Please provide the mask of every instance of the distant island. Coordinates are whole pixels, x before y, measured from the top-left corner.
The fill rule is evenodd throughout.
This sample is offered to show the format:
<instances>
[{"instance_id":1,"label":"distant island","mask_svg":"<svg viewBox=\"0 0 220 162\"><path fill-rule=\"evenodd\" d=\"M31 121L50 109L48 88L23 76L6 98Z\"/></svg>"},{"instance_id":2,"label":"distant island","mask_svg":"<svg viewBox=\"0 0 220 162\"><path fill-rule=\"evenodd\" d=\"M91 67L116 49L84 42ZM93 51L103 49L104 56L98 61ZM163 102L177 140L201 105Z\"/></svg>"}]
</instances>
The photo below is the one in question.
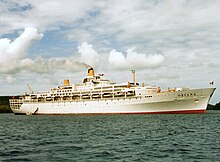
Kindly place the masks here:
<instances>
[{"instance_id":1,"label":"distant island","mask_svg":"<svg viewBox=\"0 0 220 162\"><path fill-rule=\"evenodd\" d=\"M9 99L11 96L0 96L0 113L13 113L11 109L10 110ZM209 104L207 108L207 110L220 110L220 102L214 105Z\"/></svg>"}]
</instances>

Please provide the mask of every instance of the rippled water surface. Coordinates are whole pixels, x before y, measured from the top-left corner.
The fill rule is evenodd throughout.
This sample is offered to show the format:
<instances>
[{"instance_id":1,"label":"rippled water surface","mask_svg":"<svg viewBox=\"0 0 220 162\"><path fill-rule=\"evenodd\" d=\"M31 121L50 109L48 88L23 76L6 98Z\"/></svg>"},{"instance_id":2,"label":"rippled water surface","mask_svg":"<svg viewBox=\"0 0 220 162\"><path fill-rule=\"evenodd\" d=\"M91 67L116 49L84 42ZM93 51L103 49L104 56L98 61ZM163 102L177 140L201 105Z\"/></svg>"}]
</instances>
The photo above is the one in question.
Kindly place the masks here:
<instances>
[{"instance_id":1,"label":"rippled water surface","mask_svg":"<svg viewBox=\"0 0 220 162\"><path fill-rule=\"evenodd\" d=\"M60 116L18 116L11 114L0 114L0 161L95 161L185 161L220 161L220 111L210 111L205 114L198 114L142 115L82 115Z\"/></svg>"}]
</instances>

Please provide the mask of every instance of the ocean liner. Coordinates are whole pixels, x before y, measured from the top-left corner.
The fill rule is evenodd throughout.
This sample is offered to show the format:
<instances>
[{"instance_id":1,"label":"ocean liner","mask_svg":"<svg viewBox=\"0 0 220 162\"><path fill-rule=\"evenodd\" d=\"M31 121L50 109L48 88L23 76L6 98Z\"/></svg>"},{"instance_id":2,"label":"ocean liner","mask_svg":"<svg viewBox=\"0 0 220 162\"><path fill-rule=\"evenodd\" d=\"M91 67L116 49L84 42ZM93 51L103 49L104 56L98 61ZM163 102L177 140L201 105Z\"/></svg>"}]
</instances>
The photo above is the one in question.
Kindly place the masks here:
<instances>
[{"instance_id":1,"label":"ocean liner","mask_svg":"<svg viewBox=\"0 0 220 162\"><path fill-rule=\"evenodd\" d=\"M67 114L155 114L178 113L205 113L209 101L215 90L213 87L196 89L182 88L168 88L167 90L163 90L159 87L145 85L144 83L140 84L136 82L135 71L132 69L132 82L118 83L112 82L104 78L103 74L95 75L93 68L89 68L87 77L84 78L82 83L74 84L70 84L70 80L64 80L64 84L55 88L53 88L46 92L31 93L20 96L14 97L9 100L12 111L16 114L38 115Z\"/></svg>"}]
</instances>

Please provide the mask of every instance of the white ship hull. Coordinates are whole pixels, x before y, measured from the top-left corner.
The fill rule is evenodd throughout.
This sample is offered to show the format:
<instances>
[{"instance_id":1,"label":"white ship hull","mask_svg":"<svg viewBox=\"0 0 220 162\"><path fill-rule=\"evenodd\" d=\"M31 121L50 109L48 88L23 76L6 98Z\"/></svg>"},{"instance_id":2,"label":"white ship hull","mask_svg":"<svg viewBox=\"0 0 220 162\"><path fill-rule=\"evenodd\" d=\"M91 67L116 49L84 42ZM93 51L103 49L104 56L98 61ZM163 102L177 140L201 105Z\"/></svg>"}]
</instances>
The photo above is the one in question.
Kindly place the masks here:
<instances>
[{"instance_id":1,"label":"white ship hull","mask_svg":"<svg viewBox=\"0 0 220 162\"><path fill-rule=\"evenodd\" d=\"M170 113L204 113L206 110L209 101L215 89L216 88L206 88L202 89L196 89L180 91L170 92L156 93L148 94L144 96L126 97L118 98L84 99L77 101L71 100L67 101L53 102L23 102L20 107L14 108L12 107L13 112L16 114L27 114L50 115L57 114L55 115L68 114L147 114Z\"/></svg>"}]
</instances>

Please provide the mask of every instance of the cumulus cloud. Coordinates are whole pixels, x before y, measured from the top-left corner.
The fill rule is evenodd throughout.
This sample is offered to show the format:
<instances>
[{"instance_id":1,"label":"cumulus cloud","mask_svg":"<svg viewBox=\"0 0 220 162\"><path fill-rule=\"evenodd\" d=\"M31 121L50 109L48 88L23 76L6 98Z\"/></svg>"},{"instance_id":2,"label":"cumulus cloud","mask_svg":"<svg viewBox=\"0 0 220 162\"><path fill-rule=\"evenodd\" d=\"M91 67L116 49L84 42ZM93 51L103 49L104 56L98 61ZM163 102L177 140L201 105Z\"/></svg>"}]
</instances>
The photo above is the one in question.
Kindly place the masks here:
<instances>
[{"instance_id":1,"label":"cumulus cloud","mask_svg":"<svg viewBox=\"0 0 220 162\"><path fill-rule=\"evenodd\" d=\"M78 52L82 55L81 56L80 58L81 62L85 62L93 67L96 67L99 63L99 54L94 50L93 45L88 44L87 42L83 42L80 46L76 47L78 48Z\"/></svg>"},{"instance_id":2,"label":"cumulus cloud","mask_svg":"<svg viewBox=\"0 0 220 162\"><path fill-rule=\"evenodd\" d=\"M95 66L98 61L98 55L91 45L86 42L81 44L78 48L80 54L82 55L80 59L84 62L77 61L77 59L71 56L69 57L60 57L44 58L39 56L33 59L27 58L27 50L30 48L34 41L40 40L43 36L43 34L39 33L37 29L33 28L25 28L22 34L13 41L9 39L5 38L0 39L0 73L10 74L17 73L24 71L29 71L37 73L52 73L59 70L70 71L77 70L82 67L89 67L88 63ZM11 82L13 80L9 78L7 80Z\"/></svg>"},{"instance_id":3,"label":"cumulus cloud","mask_svg":"<svg viewBox=\"0 0 220 162\"><path fill-rule=\"evenodd\" d=\"M134 48L133 48L126 50L126 56L121 52L116 51L115 49L110 52L108 60L110 64L114 66L114 68L123 69L140 69L157 67L162 65L164 61L164 57L160 54L151 54L149 55L141 53L134 51Z\"/></svg>"},{"instance_id":4,"label":"cumulus cloud","mask_svg":"<svg viewBox=\"0 0 220 162\"><path fill-rule=\"evenodd\" d=\"M9 39L5 38L0 39L0 72L3 73L12 73L16 71L19 71L22 67L26 67L31 61L29 59L25 58L27 49L29 49L33 42L39 40L43 37L43 34L38 33L38 30L34 28L25 28L25 29L21 35L13 41Z\"/></svg>"}]
</instances>

